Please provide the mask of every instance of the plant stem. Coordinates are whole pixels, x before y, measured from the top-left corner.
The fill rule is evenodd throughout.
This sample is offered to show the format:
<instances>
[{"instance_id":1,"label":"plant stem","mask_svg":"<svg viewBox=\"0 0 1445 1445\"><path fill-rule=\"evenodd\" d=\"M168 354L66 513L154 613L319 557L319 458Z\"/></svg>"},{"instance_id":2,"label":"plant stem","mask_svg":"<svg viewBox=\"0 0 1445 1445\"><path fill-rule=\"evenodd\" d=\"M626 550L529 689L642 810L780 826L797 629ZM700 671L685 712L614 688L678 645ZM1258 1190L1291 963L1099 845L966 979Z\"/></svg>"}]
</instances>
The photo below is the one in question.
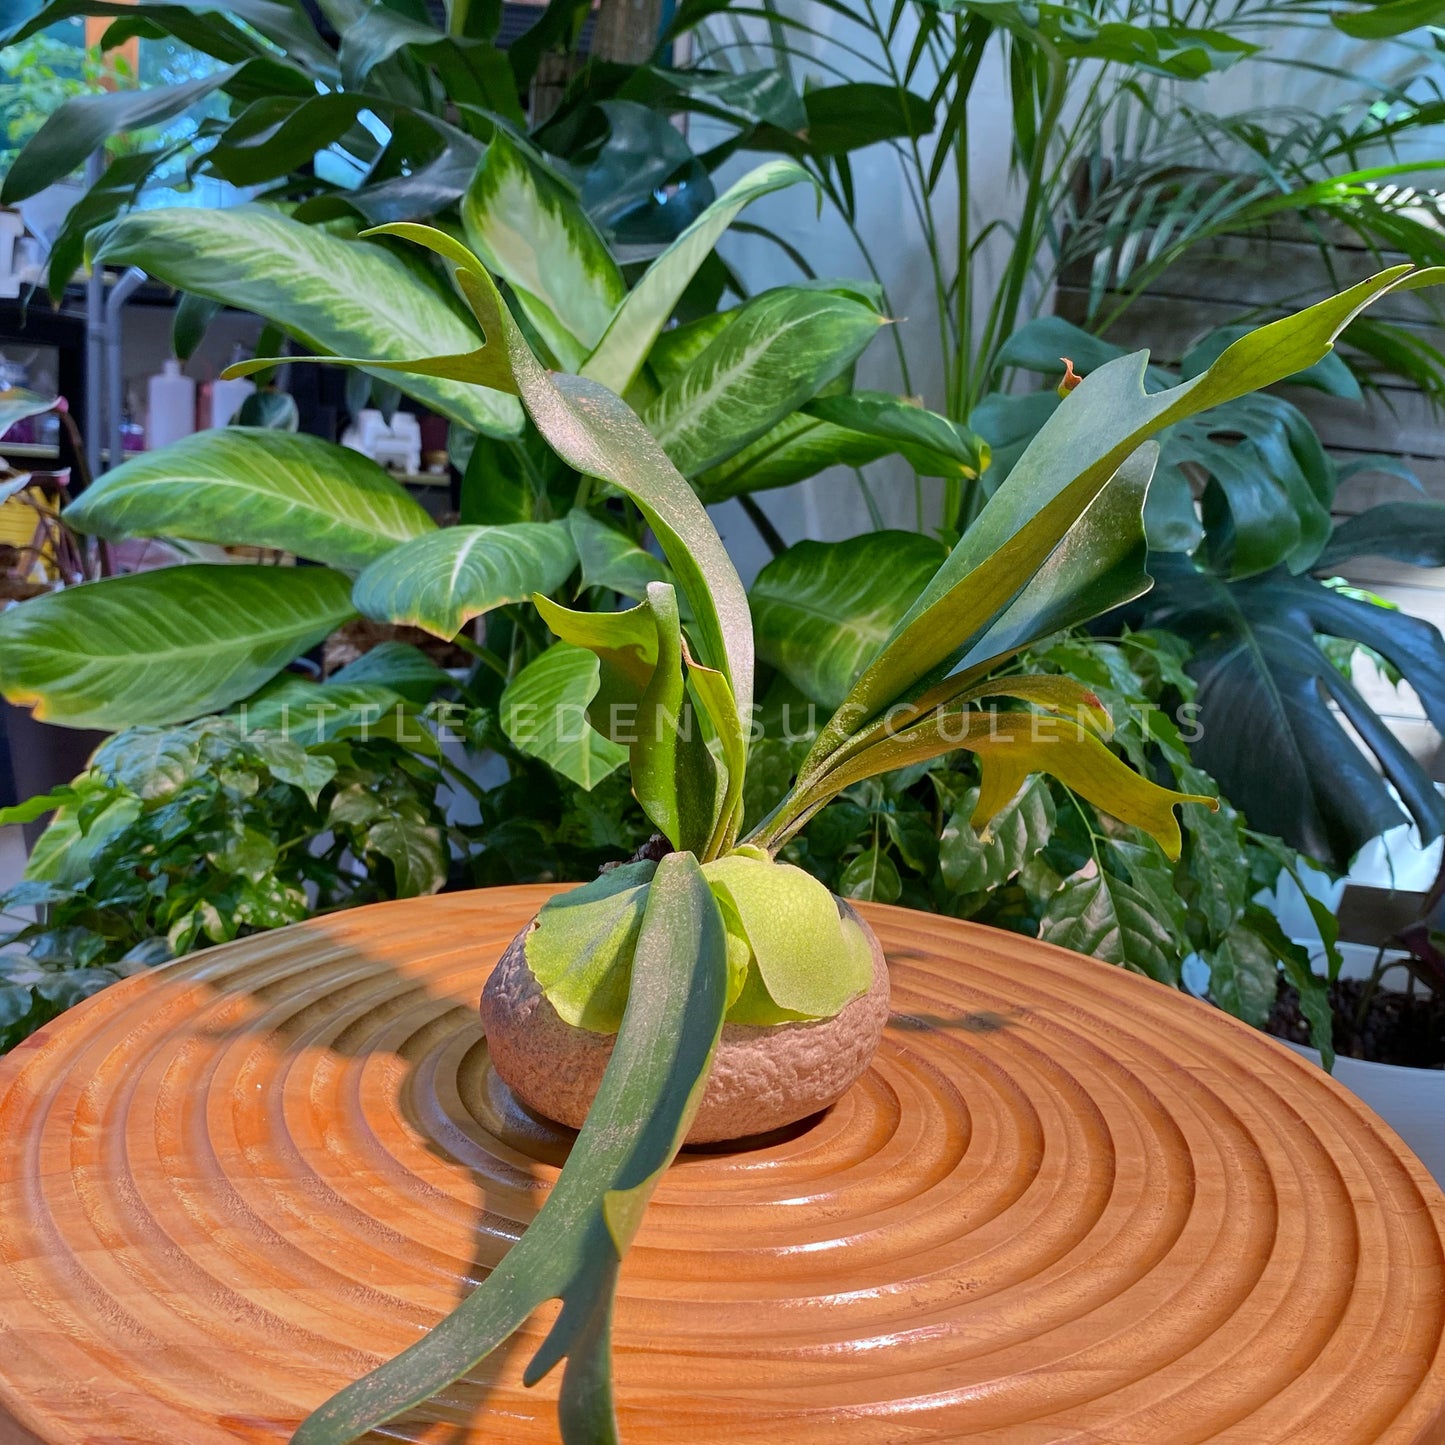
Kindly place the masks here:
<instances>
[{"instance_id":1,"label":"plant stem","mask_svg":"<svg viewBox=\"0 0 1445 1445\"><path fill-rule=\"evenodd\" d=\"M753 497L747 494L741 494L738 499L743 510L758 532L762 540L774 557L787 550L787 543Z\"/></svg>"},{"instance_id":2,"label":"plant stem","mask_svg":"<svg viewBox=\"0 0 1445 1445\"><path fill-rule=\"evenodd\" d=\"M861 468L855 468L855 475L862 495L869 513L871 526L878 531L884 530L884 519Z\"/></svg>"},{"instance_id":3,"label":"plant stem","mask_svg":"<svg viewBox=\"0 0 1445 1445\"><path fill-rule=\"evenodd\" d=\"M1038 124L1029 163L1016 245L1006 269L1006 279L992 306L973 370L972 395L977 397L986 388L995 369L997 351L1014 330L1025 287L1032 268L1043 218L1041 203L1044 191L1043 178L1049 150L1049 140L1057 127L1067 92L1067 65L1057 54L1049 53L1045 62L1047 69Z\"/></svg>"},{"instance_id":4,"label":"plant stem","mask_svg":"<svg viewBox=\"0 0 1445 1445\"><path fill-rule=\"evenodd\" d=\"M479 660L505 682L511 680L507 663L494 652L469 638L463 633L459 633L453 639L454 644Z\"/></svg>"}]
</instances>

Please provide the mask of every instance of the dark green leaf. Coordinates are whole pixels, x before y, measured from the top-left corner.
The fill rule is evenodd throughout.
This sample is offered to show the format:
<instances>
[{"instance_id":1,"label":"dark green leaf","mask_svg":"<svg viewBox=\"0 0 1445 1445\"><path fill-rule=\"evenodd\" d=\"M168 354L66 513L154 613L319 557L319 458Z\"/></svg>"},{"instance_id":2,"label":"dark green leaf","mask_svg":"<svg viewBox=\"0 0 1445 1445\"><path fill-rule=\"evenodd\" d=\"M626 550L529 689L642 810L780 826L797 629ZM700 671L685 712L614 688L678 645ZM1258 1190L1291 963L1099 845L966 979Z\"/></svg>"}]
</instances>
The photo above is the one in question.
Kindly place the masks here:
<instances>
[{"instance_id":1,"label":"dark green leaf","mask_svg":"<svg viewBox=\"0 0 1445 1445\"><path fill-rule=\"evenodd\" d=\"M921 137L931 132L934 122L932 108L925 98L890 85L865 82L809 89L803 96L807 116L806 149L818 155L830 155L857 150L888 139Z\"/></svg>"},{"instance_id":2,"label":"dark green leaf","mask_svg":"<svg viewBox=\"0 0 1445 1445\"><path fill-rule=\"evenodd\" d=\"M940 839L939 860L940 873L947 886L958 894L974 893L996 888L1009 880L1047 845L1054 829L1055 811L1051 791L1043 778L1034 777L986 824L981 833L976 831L972 819L979 795L976 789L969 790L960 801L960 807L947 822Z\"/></svg>"},{"instance_id":3,"label":"dark green leaf","mask_svg":"<svg viewBox=\"0 0 1445 1445\"><path fill-rule=\"evenodd\" d=\"M1166 627L1184 637L1194 649L1188 670L1198 683L1200 737L1192 746L1195 759L1244 810L1252 826L1343 870L1367 840L1412 818L1428 840L1445 831L1445 802L1413 757L1318 646L1317 635L1348 639L1379 652L1414 686L1436 726L1445 725L1445 640L1430 623L1341 594L1307 577L1291 577L1282 570L1231 584L1198 570L1188 558L1161 555L1150 559L1157 586L1141 610L1148 624ZM1333 700L1385 773L1384 778L1333 714Z\"/></svg>"},{"instance_id":4,"label":"dark green leaf","mask_svg":"<svg viewBox=\"0 0 1445 1445\"><path fill-rule=\"evenodd\" d=\"M700 495L710 504L732 496L792 485L832 466L860 467L887 454L894 448L887 439L837 427L802 410L787 416L749 445L715 467L692 478Z\"/></svg>"},{"instance_id":5,"label":"dark green leaf","mask_svg":"<svg viewBox=\"0 0 1445 1445\"><path fill-rule=\"evenodd\" d=\"M1344 563L1361 556L1383 556L1418 567L1433 568L1445 567L1445 502L1422 501L1379 504L1337 525L1330 540L1313 564L1313 569L1322 572L1336 570Z\"/></svg>"},{"instance_id":6,"label":"dark green leaf","mask_svg":"<svg viewBox=\"0 0 1445 1445\"><path fill-rule=\"evenodd\" d=\"M297 432L299 428L299 411L294 398L288 393L279 391L271 387L262 387L244 398L233 419L236 425L285 432Z\"/></svg>"},{"instance_id":7,"label":"dark green leaf","mask_svg":"<svg viewBox=\"0 0 1445 1445\"><path fill-rule=\"evenodd\" d=\"M1326 980L1314 972L1308 951L1287 937L1274 915L1259 905L1251 904L1246 913L1245 926L1268 945L1273 954L1281 963L1286 978L1299 994L1300 1009L1310 1027L1311 1045L1321 1052L1324 1067L1331 1071L1334 1065L1333 1018ZM1333 941L1327 933L1327 946L1333 949Z\"/></svg>"},{"instance_id":8,"label":"dark green leaf","mask_svg":"<svg viewBox=\"0 0 1445 1445\"><path fill-rule=\"evenodd\" d=\"M415 897L434 893L447 881L448 853L445 832L433 819L419 813L413 814L394 811L369 827L360 842L364 858L375 853L387 859L394 868L397 897Z\"/></svg>"},{"instance_id":9,"label":"dark green leaf","mask_svg":"<svg viewBox=\"0 0 1445 1445\"><path fill-rule=\"evenodd\" d=\"M635 600L645 598L649 583L670 580L668 569L662 561L630 539L626 534L586 511L575 509L566 518L580 565L584 585L607 588Z\"/></svg>"},{"instance_id":10,"label":"dark green leaf","mask_svg":"<svg viewBox=\"0 0 1445 1445\"><path fill-rule=\"evenodd\" d=\"M1278 986L1278 967L1274 952L1258 934L1241 925L1235 925L1215 948L1206 950L1203 955L1210 968L1210 996L1226 1011L1257 1027L1263 1027L1274 1004Z\"/></svg>"},{"instance_id":11,"label":"dark green leaf","mask_svg":"<svg viewBox=\"0 0 1445 1445\"><path fill-rule=\"evenodd\" d=\"M1387 39L1426 26L1445 27L1445 12L1439 0L1388 0L1368 8L1334 13L1332 17L1335 25L1346 34L1358 39L1375 40Z\"/></svg>"},{"instance_id":12,"label":"dark green leaf","mask_svg":"<svg viewBox=\"0 0 1445 1445\"><path fill-rule=\"evenodd\" d=\"M1041 922L1039 936L1044 941L1115 964L1175 986L1179 983L1180 950L1178 942L1155 916L1149 898L1120 878L1105 871L1095 871L1091 875L1073 877L1051 900Z\"/></svg>"},{"instance_id":13,"label":"dark green leaf","mask_svg":"<svg viewBox=\"0 0 1445 1445\"><path fill-rule=\"evenodd\" d=\"M421 706L430 701L438 689L449 682L448 675L419 649L408 644L388 640L380 643L332 674L328 680L329 686L376 685L390 689L415 706Z\"/></svg>"},{"instance_id":14,"label":"dark green leaf","mask_svg":"<svg viewBox=\"0 0 1445 1445\"><path fill-rule=\"evenodd\" d=\"M172 331L172 350L175 356L183 360L189 359L203 339L211 321L220 309L218 302L186 292L181 294L176 309Z\"/></svg>"},{"instance_id":15,"label":"dark green leaf","mask_svg":"<svg viewBox=\"0 0 1445 1445\"><path fill-rule=\"evenodd\" d=\"M1204 926L1210 939L1222 939L1242 915L1249 893L1247 874L1241 865L1243 845L1237 813L1224 802L1216 812L1197 804L1186 805L1182 810L1186 847L1184 862L1187 881L1186 901ZM1204 787L1204 778L1192 778L1184 784L1196 788Z\"/></svg>"},{"instance_id":16,"label":"dark green leaf","mask_svg":"<svg viewBox=\"0 0 1445 1445\"><path fill-rule=\"evenodd\" d=\"M12 163L0 188L0 201L10 205L29 197L53 183L64 179L111 135L169 120L222 86L236 74L238 67L231 67L185 82L141 90L116 90L74 97L49 116Z\"/></svg>"},{"instance_id":17,"label":"dark green leaf","mask_svg":"<svg viewBox=\"0 0 1445 1445\"><path fill-rule=\"evenodd\" d=\"M235 119L205 157L205 170L237 187L255 186L312 163L316 154L342 139L368 104L364 96L330 92L311 96L267 95L253 102Z\"/></svg>"},{"instance_id":18,"label":"dark green leaf","mask_svg":"<svg viewBox=\"0 0 1445 1445\"><path fill-rule=\"evenodd\" d=\"M902 885L896 866L888 854L877 847L872 847L857 856L844 869L839 879L838 890L842 897L864 901L891 903L898 901Z\"/></svg>"}]
</instances>

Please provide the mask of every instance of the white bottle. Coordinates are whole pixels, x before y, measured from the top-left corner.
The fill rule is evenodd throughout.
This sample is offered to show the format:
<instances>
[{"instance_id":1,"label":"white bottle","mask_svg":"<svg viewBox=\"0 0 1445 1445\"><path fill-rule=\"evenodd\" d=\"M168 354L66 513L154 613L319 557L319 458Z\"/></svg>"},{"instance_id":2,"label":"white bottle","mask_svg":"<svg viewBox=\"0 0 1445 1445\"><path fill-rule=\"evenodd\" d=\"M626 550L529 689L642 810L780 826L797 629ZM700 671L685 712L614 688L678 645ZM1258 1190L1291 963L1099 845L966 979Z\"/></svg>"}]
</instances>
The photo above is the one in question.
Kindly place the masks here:
<instances>
[{"instance_id":1,"label":"white bottle","mask_svg":"<svg viewBox=\"0 0 1445 1445\"><path fill-rule=\"evenodd\" d=\"M255 384L248 378L218 379L212 384L212 411L211 426L224 426L231 423L244 401L256 391ZM244 350L238 342L232 356L232 364L244 359Z\"/></svg>"},{"instance_id":2,"label":"white bottle","mask_svg":"<svg viewBox=\"0 0 1445 1445\"><path fill-rule=\"evenodd\" d=\"M194 381L182 373L178 359L168 357L161 372L148 378L148 395L147 444L149 449L158 449L193 433L195 429L196 405L196 386Z\"/></svg>"}]
</instances>

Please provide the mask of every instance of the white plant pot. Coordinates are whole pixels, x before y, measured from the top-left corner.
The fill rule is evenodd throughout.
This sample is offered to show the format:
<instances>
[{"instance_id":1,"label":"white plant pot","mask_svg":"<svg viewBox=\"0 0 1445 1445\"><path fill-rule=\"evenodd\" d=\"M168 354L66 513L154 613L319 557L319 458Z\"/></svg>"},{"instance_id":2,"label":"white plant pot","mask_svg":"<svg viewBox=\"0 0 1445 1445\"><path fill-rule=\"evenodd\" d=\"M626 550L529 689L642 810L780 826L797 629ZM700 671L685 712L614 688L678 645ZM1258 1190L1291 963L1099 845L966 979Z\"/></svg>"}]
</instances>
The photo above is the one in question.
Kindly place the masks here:
<instances>
[{"instance_id":1,"label":"white plant pot","mask_svg":"<svg viewBox=\"0 0 1445 1445\"><path fill-rule=\"evenodd\" d=\"M1376 1112L1409 1146L1438 1183L1445 1187L1445 1070L1412 1068L1339 1057L1335 1062L1334 1077ZM1320 1053L1306 1046L1289 1043L1296 1052L1320 1064Z\"/></svg>"}]
</instances>

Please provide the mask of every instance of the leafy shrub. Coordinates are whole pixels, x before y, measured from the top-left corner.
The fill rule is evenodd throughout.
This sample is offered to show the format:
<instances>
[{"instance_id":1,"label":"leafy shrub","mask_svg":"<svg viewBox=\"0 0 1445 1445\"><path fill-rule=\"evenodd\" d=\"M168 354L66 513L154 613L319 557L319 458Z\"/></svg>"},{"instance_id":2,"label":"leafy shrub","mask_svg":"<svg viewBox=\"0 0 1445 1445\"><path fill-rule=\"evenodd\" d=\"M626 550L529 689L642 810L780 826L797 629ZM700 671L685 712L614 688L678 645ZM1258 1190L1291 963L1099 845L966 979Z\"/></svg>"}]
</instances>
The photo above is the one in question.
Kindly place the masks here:
<instances>
[{"instance_id":1,"label":"leafy shrub","mask_svg":"<svg viewBox=\"0 0 1445 1445\"><path fill-rule=\"evenodd\" d=\"M1274 918L1253 900L1285 871L1298 872L1299 856L1277 840L1253 832L1226 802L1215 812L1197 803L1180 808L1184 850L1176 863L1144 831L1117 821L1052 777L1035 775L980 834L970 822L979 793L976 756L959 752L856 785L818 815L781 855L812 872L842 896L925 909L1026 933L1179 987L1191 956L1208 967L1208 995L1222 1008L1258 1026L1274 1003L1279 965L1301 994L1318 1043L1327 1044L1324 980L1312 973L1306 951L1286 939ZM1138 631L1111 640L1066 633L1025 654L1017 664L1023 671L1066 676L1091 688L1114 721L1110 745L1142 773L1184 793L1216 795L1217 784L1191 761L1189 746L1196 724L1195 684L1185 670L1187 646L1172 633ZM767 736L753 746L749 818L760 817L774 804L810 742L786 739L781 706L791 689L774 684Z\"/></svg>"},{"instance_id":2,"label":"leafy shrub","mask_svg":"<svg viewBox=\"0 0 1445 1445\"><path fill-rule=\"evenodd\" d=\"M207 717L177 728L136 728L114 735L97 751L88 770L68 786L0 814L4 822L28 821L53 808L59 811L33 854L25 881L0 897L0 911L17 925L0 942L13 946L0 956L0 1052L64 1010L119 977L187 952L348 906L436 892L449 876L448 829L437 795L444 776L436 759L387 737L334 737L303 744L277 732L246 729L234 718ZM22 922L20 909L42 909L42 921Z\"/></svg>"}]
</instances>

